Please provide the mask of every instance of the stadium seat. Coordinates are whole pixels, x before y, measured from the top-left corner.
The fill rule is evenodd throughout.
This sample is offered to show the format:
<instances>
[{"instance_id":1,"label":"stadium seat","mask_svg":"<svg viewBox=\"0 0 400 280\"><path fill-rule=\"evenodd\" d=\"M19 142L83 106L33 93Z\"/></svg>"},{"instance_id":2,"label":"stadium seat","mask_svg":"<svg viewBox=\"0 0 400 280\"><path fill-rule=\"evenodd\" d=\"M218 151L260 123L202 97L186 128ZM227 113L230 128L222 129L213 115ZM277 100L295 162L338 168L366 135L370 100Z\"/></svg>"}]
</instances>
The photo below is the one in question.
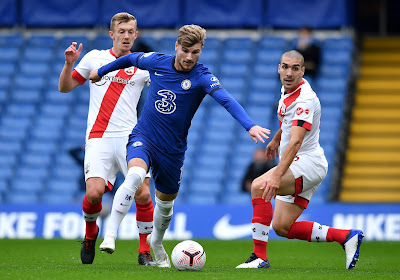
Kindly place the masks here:
<instances>
[{"instance_id":1,"label":"stadium seat","mask_svg":"<svg viewBox=\"0 0 400 280\"><path fill-rule=\"evenodd\" d=\"M350 51L346 50L326 49L322 49L321 60L321 64L331 65L340 64L349 65L352 61L352 54Z\"/></svg>"},{"instance_id":2,"label":"stadium seat","mask_svg":"<svg viewBox=\"0 0 400 280\"><path fill-rule=\"evenodd\" d=\"M281 54L288 49L288 43L285 38L281 37L273 36L262 36L258 42L258 48L264 50L264 49L273 50L277 50L281 52Z\"/></svg>"},{"instance_id":3,"label":"stadium seat","mask_svg":"<svg viewBox=\"0 0 400 280\"><path fill-rule=\"evenodd\" d=\"M41 99L41 91L37 89L33 88L29 89L21 89L15 88L10 94L11 100L14 102L19 103L23 103L34 104L40 101Z\"/></svg>"},{"instance_id":4,"label":"stadium seat","mask_svg":"<svg viewBox=\"0 0 400 280\"><path fill-rule=\"evenodd\" d=\"M279 79L278 68L278 66L274 64L270 64L258 63L254 65L254 76L260 78L270 78Z\"/></svg>"},{"instance_id":5,"label":"stadium seat","mask_svg":"<svg viewBox=\"0 0 400 280\"><path fill-rule=\"evenodd\" d=\"M352 52L354 48L354 43L352 38L348 37L343 37L339 38L326 38L326 39L322 41L321 46L322 49L343 50L351 52Z\"/></svg>"},{"instance_id":6,"label":"stadium seat","mask_svg":"<svg viewBox=\"0 0 400 280\"><path fill-rule=\"evenodd\" d=\"M223 56L222 56L224 63L242 63L246 64L250 62L252 59L252 54L251 49L228 49L223 52Z\"/></svg>"},{"instance_id":7,"label":"stadium seat","mask_svg":"<svg viewBox=\"0 0 400 280\"><path fill-rule=\"evenodd\" d=\"M26 45L33 48L47 48L48 50L54 48L57 43L57 40L55 36L51 34L32 34L27 40Z\"/></svg>"},{"instance_id":8,"label":"stadium seat","mask_svg":"<svg viewBox=\"0 0 400 280\"><path fill-rule=\"evenodd\" d=\"M39 196L37 193L31 192L20 193L8 192L6 196L6 202L12 204L19 205L23 205L38 204L40 201Z\"/></svg>"},{"instance_id":9,"label":"stadium seat","mask_svg":"<svg viewBox=\"0 0 400 280\"><path fill-rule=\"evenodd\" d=\"M41 197L40 202L44 204L55 205L66 205L73 204L78 202L78 199L75 199L75 194L71 193L46 192L41 195Z\"/></svg>"},{"instance_id":10,"label":"stadium seat","mask_svg":"<svg viewBox=\"0 0 400 280\"><path fill-rule=\"evenodd\" d=\"M16 76L14 81L15 85L15 87L23 89L30 89L34 88L38 90L42 90L44 87L46 83L46 82L45 78L42 76Z\"/></svg>"},{"instance_id":11,"label":"stadium seat","mask_svg":"<svg viewBox=\"0 0 400 280\"><path fill-rule=\"evenodd\" d=\"M268 65L273 65L277 68L280 62L280 59L282 55L282 51L280 50L258 49L256 53L256 59L257 63L262 63Z\"/></svg>"},{"instance_id":12,"label":"stadium seat","mask_svg":"<svg viewBox=\"0 0 400 280\"><path fill-rule=\"evenodd\" d=\"M227 38L224 42L224 45L225 51L231 49L247 49L251 50L252 49L254 45L254 41L249 37L229 37L231 38Z\"/></svg>"},{"instance_id":13,"label":"stadium seat","mask_svg":"<svg viewBox=\"0 0 400 280\"><path fill-rule=\"evenodd\" d=\"M208 205L217 204L219 201L218 197L216 195L206 194L205 194L201 192L191 192L187 194L186 201L187 203L195 205Z\"/></svg>"},{"instance_id":14,"label":"stadium seat","mask_svg":"<svg viewBox=\"0 0 400 280\"><path fill-rule=\"evenodd\" d=\"M40 194L43 190L43 183L41 179L38 179L34 177L30 177L20 178L19 177L11 181L10 186L10 192L25 193L33 193Z\"/></svg>"},{"instance_id":15,"label":"stadium seat","mask_svg":"<svg viewBox=\"0 0 400 280\"><path fill-rule=\"evenodd\" d=\"M70 108L68 104L43 104L40 109L42 110L40 110L43 115L60 117L61 116L65 116L70 113Z\"/></svg>"},{"instance_id":16,"label":"stadium seat","mask_svg":"<svg viewBox=\"0 0 400 280\"><path fill-rule=\"evenodd\" d=\"M249 205L247 204L251 203L251 197L250 193L240 192L242 193L227 193L221 196L221 202L225 203L229 205Z\"/></svg>"},{"instance_id":17,"label":"stadium seat","mask_svg":"<svg viewBox=\"0 0 400 280\"><path fill-rule=\"evenodd\" d=\"M30 152L40 153L45 154L51 154L56 153L58 145L55 141L47 139L42 139L38 140L36 139L32 139L26 143L26 150Z\"/></svg>"},{"instance_id":18,"label":"stadium seat","mask_svg":"<svg viewBox=\"0 0 400 280\"><path fill-rule=\"evenodd\" d=\"M14 153L8 152L10 153L4 152L6 153L0 153L0 168L7 167L7 166L12 167L14 167L17 162L17 157L16 153Z\"/></svg>"},{"instance_id":19,"label":"stadium seat","mask_svg":"<svg viewBox=\"0 0 400 280\"><path fill-rule=\"evenodd\" d=\"M14 47L19 47L23 44L24 40L24 38L22 34L20 33L16 33L14 34L1 34L0 37L0 48L3 47L13 46Z\"/></svg>"},{"instance_id":20,"label":"stadium seat","mask_svg":"<svg viewBox=\"0 0 400 280\"><path fill-rule=\"evenodd\" d=\"M0 47L0 61L5 62L12 62L14 63L19 60L20 56L20 51L18 47L12 47L6 46L8 47Z\"/></svg>"},{"instance_id":21,"label":"stadium seat","mask_svg":"<svg viewBox=\"0 0 400 280\"><path fill-rule=\"evenodd\" d=\"M24 60L26 61L39 62L49 62L53 60L54 56L53 52L47 47L28 47L30 48L25 48L22 55Z\"/></svg>"},{"instance_id":22,"label":"stadium seat","mask_svg":"<svg viewBox=\"0 0 400 280\"><path fill-rule=\"evenodd\" d=\"M51 163L52 163L52 159L51 155L47 154L37 153L32 153L28 152L21 155L21 160L22 166L31 166L47 168L50 167Z\"/></svg>"},{"instance_id":23,"label":"stadium seat","mask_svg":"<svg viewBox=\"0 0 400 280\"><path fill-rule=\"evenodd\" d=\"M44 76L49 74L49 70L50 68L48 63L40 61L36 62L29 61L25 61L20 64L20 70L19 68L20 73L24 75L37 76Z\"/></svg>"},{"instance_id":24,"label":"stadium seat","mask_svg":"<svg viewBox=\"0 0 400 280\"><path fill-rule=\"evenodd\" d=\"M16 73L16 63L14 62L0 61L0 75L5 75L10 77Z\"/></svg>"},{"instance_id":25,"label":"stadium seat","mask_svg":"<svg viewBox=\"0 0 400 280\"><path fill-rule=\"evenodd\" d=\"M72 181L61 179L56 179L55 178L48 180L46 183L46 191L59 194L59 195L66 194L74 194L79 191L79 185L78 185L76 180L72 180Z\"/></svg>"},{"instance_id":26,"label":"stadium seat","mask_svg":"<svg viewBox=\"0 0 400 280\"><path fill-rule=\"evenodd\" d=\"M222 63L220 66L220 74L221 76L238 77L242 78L243 77L247 77L249 74L249 67L247 64L241 63L230 63L226 62L228 63Z\"/></svg>"},{"instance_id":27,"label":"stadium seat","mask_svg":"<svg viewBox=\"0 0 400 280\"><path fill-rule=\"evenodd\" d=\"M101 35L99 34L94 38L93 43L93 48L96 49L100 50L105 49L110 49L113 45L113 44L112 40L109 35ZM70 45L66 45L65 48L65 49ZM86 46L85 47L86 49Z\"/></svg>"},{"instance_id":28,"label":"stadium seat","mask_svg":"<svg viewBox=\"0 0 400 280\"><path fill-rule=\"evenodd\" d=\"M9 141L15 141L20 142L23 140L24 140L28 133L27 134L27 129L15 129L15 127L11 126L5 126L5 125L0 127L0 139L3 139Z\"/></svg>"},{"instance_id":29,"label":"stadium seat","mask_svg":"<svg viewBox=\"0 0 400 280\"><path fill-rule=\"evenodd\" d=\"M60 43L59 44L60 48L64 49L64 50L69 47L72 43L73 42L77 42L78 45L78 47L81 42L83 45L84 49L89 50L93 49L92 48L91 40L85 35L65 35L60 39ZM112 40L108 35L108 38L111 43L110 49L112 46Z\"/></svg>"}]
</instances>

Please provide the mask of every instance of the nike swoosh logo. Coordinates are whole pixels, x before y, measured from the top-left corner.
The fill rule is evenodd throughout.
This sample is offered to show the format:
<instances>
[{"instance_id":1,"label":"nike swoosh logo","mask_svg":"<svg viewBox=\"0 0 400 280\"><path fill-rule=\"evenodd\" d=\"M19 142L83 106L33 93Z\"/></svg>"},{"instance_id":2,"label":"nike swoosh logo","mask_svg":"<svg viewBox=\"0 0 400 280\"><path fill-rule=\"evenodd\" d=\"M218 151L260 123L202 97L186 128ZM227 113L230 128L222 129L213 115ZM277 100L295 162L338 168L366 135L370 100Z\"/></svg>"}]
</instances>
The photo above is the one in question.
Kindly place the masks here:
<instances>
[{"instance_id":1,"label":"nike swoosh logo","mask_svg":"<svg viewBox=\"0 0 400 280\"><path fill-rule=\"evenodd\" d=\"M165 76L161 74L160 74L156 71L153 73L157 76Z\"/></svg>"},{"instance_id":2,"label":"nike swoosh logo","mask_svg":"<svg viewBox=\"0 0 400 280\"><path fill-rule=\"evenodd\" d=\"M214 226L213 231L214 236L218 239L227 240L243 238L252 234L252 230L251 223L247 224L235 225L231 225L229 222L231 218L229 214L227 214L222 217L222 218L218 220Z\"/></svg>"}]
</instances>

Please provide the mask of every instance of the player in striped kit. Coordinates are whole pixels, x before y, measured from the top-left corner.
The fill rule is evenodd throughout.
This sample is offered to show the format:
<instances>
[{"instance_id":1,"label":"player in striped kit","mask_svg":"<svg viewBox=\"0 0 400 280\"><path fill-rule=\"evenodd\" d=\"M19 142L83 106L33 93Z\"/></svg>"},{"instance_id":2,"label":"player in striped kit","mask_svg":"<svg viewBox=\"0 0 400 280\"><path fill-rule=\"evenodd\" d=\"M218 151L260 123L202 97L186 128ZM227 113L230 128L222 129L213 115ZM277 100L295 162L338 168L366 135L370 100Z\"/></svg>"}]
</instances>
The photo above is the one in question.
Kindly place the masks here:
<instances>
[{"instance_id":1,"label":"player in striped kit","mask_svg":"<svg viewBox=\"0 0 400 280\"><path fill-rule=\"evenodd\" d=\"M149 72L133 67L120 70L110 73L97 83L90 83L90 99L87 123L84 166L86 185L86 194L83 199L82 208L86 226L86 234L81 250L81 260L83 264L92 264L95 254L95 245L99 229L96 222L102 208L102 198L104 193L112 190L118 172L121 171L125 177L128 171L126 161L126 146L130 132L137 122L137 106L143 87L150 82ZM93 50L86 54L73 71L73 65L79 57L83 47L81 43L77 49L77 43L73 42L65 51L65 64L59 78L59 91L68 92L84 83L88 79L90 71L128 54L137 36L137 22L135 17L127 13L117 13L111 20L109 35L113 41L113 48L106 50ZM140 242L138 262L142 265L156 265L150 253L150 248L146 241L147 235L151 233L153 226L153 205L150 194L148 175L134 197L137 209L136 216ZM114 249L108 248L105 252L112 253ZM115 231L113 238L118 234Z\"/></svg>"},{"instance_id":2,"label":"player in striped kit","mask_svg":"<svg viewBox=\"0 0 400 280\"><path fill-rule=\"evenodd\" d=\"M252 254L246 262L237 266L237 268L266 268L271 267L267 258L267 250L268 234L273 216L273 228L278 235L287 238L305 240L312 242L337 242L343 246L346 256L346 269L354 268L359 256L359 249L364 236L361 230L347 230L333 228L310 221L295 221L307 207L312 196L327 174L328 165L323 150L319 144L319 136L321 109L319 100L309 83L303 77L305 71L303 55L296 51L289 51L282 55L278 70L283 87L278 107L278 116L281 127L267 146L266 151L267 159L274 160L280 155L280 161L278 165L254 180L251 187L253 211L252 225L254 249ZM276 196L274 216L271 201Z\"/></svg>"}]
</instances>

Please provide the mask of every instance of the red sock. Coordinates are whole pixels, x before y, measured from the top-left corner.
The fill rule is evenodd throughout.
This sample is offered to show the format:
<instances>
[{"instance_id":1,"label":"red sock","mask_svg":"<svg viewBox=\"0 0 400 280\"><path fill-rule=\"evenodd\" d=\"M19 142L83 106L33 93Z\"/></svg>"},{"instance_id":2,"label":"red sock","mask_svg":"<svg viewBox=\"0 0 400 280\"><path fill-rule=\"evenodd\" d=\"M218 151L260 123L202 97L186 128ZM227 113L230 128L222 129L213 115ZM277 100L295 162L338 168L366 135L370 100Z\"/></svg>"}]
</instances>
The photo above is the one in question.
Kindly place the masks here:
<instances>
[{"instance_id":1,"label":"red sock","mask_svg":"<svg viewBox=\"0 0 400 280\"><path fill-rule=\"evenodd\" d=\"M152 200L150 200L150 202L146 204L140 204L136 203L137 212L136 213L136 218L137 222L153 222L153 215L154 209ZM139 253L146 251L150 252L150 246L147 244L146 239L149 234L148 232L144 233L140 233L140 227L139 226Z\"/></svg>"},{"instance_id":2,"label":"red sock","mask_svg":"<svg viewBox=\"0 0 400 280\"><path fill-rule=\"evenodd\" d=\"M87 196L85 195L83 199L82 206L82 207L84 214L88 214L91 215L95 214L99 214L102 209L102 204L100 200L100 202L96 204L92 204L87 200ZM93 221L86 221L86 238L92 240L96 238L97 232L97 228L96 219Z\"/></svg>"},{"instance_id":3,"label":"red sock","mask_svg":"<svg viewBox=\"0 0 400 280\"><path fill-rule=\"evenodd\" d=\"M253 214L252 223L258 223L266 226L270 226L272 219L273 210L271 202L267 203L261 198L255 198L253 199L252 200L253 210ZM258 257L262 259L267 260L267 242L255 239L253 239L254 247L254 251L253 251L257 256Z\"/></svg>"},{"instance_id":4,"label":"red sock","mask_svg":"<svg viewBox=\"0 0 400 280\"><path fill-rule=\"evenodd\" d=\"M346 230L333 228L329 228L328 230L326 240L327 238L327 242L331 242L335 241L341 244L343 244L346 239L347 235L350 231L351 230Z\"/></svg>"},{"instance_id":5,"label":"red sock","mask_svg":"<svg viewBox=\"0 0 400 280\"><path fill-rule=\"evenodd\" d=\"M308 221L300 221L292 224L287 235L287 238L292 239L297 239L311 241L311 238L313 227L314 222Z\"/></svg>"}]
</instances>

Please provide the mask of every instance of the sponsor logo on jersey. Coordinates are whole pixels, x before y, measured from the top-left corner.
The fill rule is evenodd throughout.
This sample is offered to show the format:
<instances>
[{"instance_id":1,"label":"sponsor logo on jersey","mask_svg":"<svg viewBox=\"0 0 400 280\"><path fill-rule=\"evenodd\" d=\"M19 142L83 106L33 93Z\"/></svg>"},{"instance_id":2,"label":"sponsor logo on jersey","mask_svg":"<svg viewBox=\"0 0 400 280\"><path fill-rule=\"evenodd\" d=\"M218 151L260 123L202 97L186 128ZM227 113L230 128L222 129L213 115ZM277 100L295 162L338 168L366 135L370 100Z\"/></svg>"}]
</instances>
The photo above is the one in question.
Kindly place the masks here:
<instances>
[{"instance_id":1,"label":"sponsor logo on jersey","mask_svg":"<svg viewBox=\"0 0 400 280\"><path fill-rule=\"evenodd\" d=\"M181 86L184 90L186 90L190 89L191 85L191 81L187 79L186 79L182 81Z\"/></svg>"},{"instance_id":2,"label":"sponsor logo on jersey","mask_svg":"<svg viewBox=\"0 0 400 280\"><path fill-rule=\"evenodd\" d=\"M299 107L296 109L296 113L297 115L301 115L304 111L301 107Z\"/></svg>"},{"instance_id":3,"label":"sponsor logo on jersey","mask_svg":"<svg viewBox=\"0 0 400 280\"><path fill-rule=\"evenodd\" d=\"M133 143L132 146L134 147L143 146L143 143L141 141L137 141Z\"/></svg>"},{"instance_id":4,"label":"sponsor logo on jersey","mask_svg":"<svg viewBox=\"0 0 400 280\"><path fill-rule=\"evenodd\" d=\"M213 88L217 86L220 86L220 82L219 82L218 78L217 78L214 76L209 79L214 83L210 84L211 89L212 88Z\"/></svg>"},{"instance_id":5,"label":"sponsor logo on jersey","mask_svg":"<svg viewBox=\"0 0 400 280\"><path fill-rule=\"evenodd\" d=\"M164 90L160 90L156 93L160 96L161 96L161 100L157 100L155 103L155 107L157 111L163 114L172 114L176 109L176 105L174 101L175 101L176 97L175 93L169 90L163 89Z\"/></svg>"},{"instance_id":6,"label":"sponsor logo on jersey","mask_svg":"<svg viewBox=\"0 0 400 280\"><path fill-rule=\"evenodd\" d=\"M148 52L150 53L145 53L139 58L146 57L147 57L153 54L155 52Z\"/></svg>"},{"instance_id":7,"label":"sponsor logo on jersey","mask_svg":"<svg viewBox=\"0 0 400 280\"><path fill-rule=\"evenodd\" d=\"M135 67L128 67L130 68L125 68L124 71L127 75L133 75L135 73L134 68Z\"/></svg>"},{"instance_id":8,"label":"sponsor logo on jersey","mask_svg":"<svg viewBox=\"0 0 400 280\"><path fill-rule=\"evenodd\" d=\"M130 80L131 79L124 79L120 77L110 76L111 75L106 75L102 77L101 80L95 83L97 87L98 86L101 86L105 84L109 81L118 83L122 83L122 84L134 86L135 84L135 82ZM127 73L127 69L125 69L125 72L130 75L133 75L133 71L132 74Z\"/></svg>"},{"instance_id":9,"label":"sponsor logo on jersey","mask_svg":"<svg viewBox=\"0 0 400 280\"><path fill-rule=\"evenodd\" d=\"M153 73L157 76L164 76L164 75L159 73L156 71Z\"/></svg>"},{"instance_id":10,"label":"sponsor logo on jersey","mask_svg":"<svg viewBox=\"0 0 400 280\"><path fill-rule=\"evenodd\" d=\"M305 109L305 113L308 114L309 114L309 109Z\"/></svg>"}]
</instances>

